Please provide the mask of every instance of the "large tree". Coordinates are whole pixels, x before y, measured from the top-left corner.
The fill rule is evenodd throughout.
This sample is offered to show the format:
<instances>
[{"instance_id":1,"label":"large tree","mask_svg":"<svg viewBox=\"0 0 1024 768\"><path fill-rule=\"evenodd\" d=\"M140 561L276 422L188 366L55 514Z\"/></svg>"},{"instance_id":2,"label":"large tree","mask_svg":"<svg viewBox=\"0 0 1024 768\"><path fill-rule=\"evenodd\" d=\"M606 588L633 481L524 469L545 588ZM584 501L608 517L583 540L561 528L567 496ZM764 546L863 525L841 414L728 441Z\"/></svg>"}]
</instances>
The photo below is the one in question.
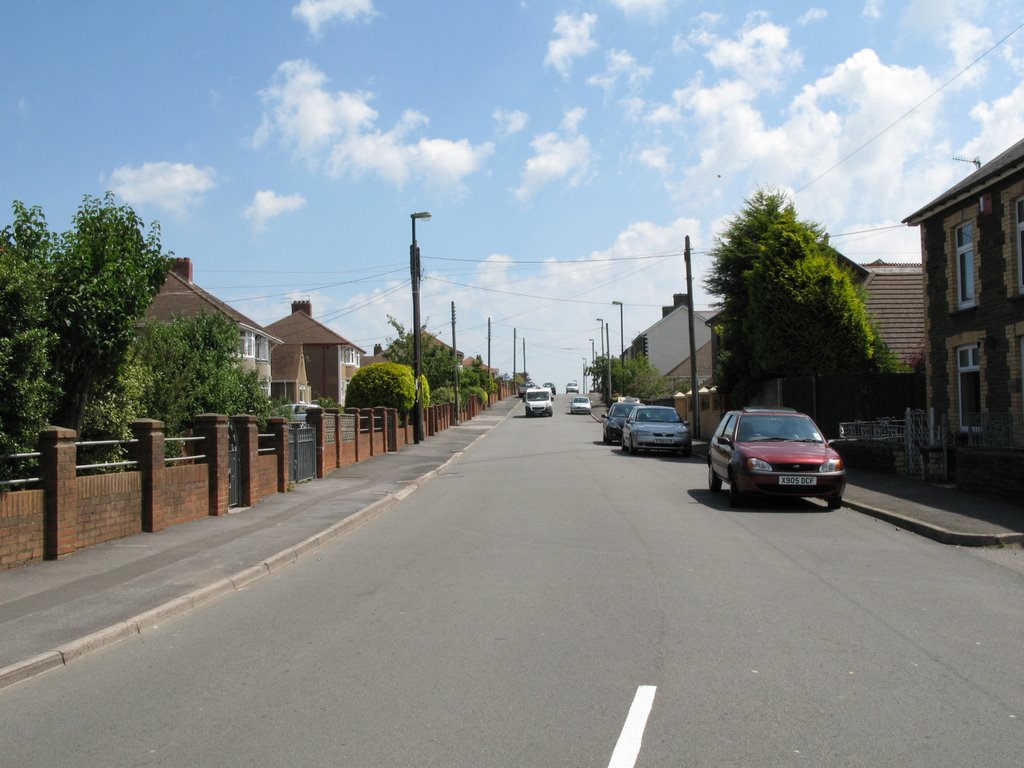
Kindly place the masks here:
<instances>
[{"instance_id":1,"label":"large tree","mask_svg":"<svg viewBox=\"0 0 1024 768\"><path fill-rule=\"evenodd\" d=\"M427 380L431 389L453 386L456 362L450 347L444 344L435 336L421 329L421 373ZM388 321L397 335L388 342L384 355L389 361L404 364L414 369L414 338L411 330L407 330L396 318L388 315Z\"/></svg>"},{"instance_id":2,"label":"large tree","mask_svg":"<svg viewBox=\"0 0 1024 768\"><path fill-rule=\"evenodd\" d=\"M0 231L0 394L0 454L20 452L36 447L39 430L48 423L55 393L50 356L56 336L45 327L47 312L45 277L51 240L42 211L38 208L29 209L16 201L13 206L15 221Z\"/></svg>"},{"instance_id":3,"label":"large tree","mask_svg":"<svg viewBox=\"0 0 1024 768\"><path fill-rule=\"evenodd\" d=\"M119 375L128 350L135 338L137 324L165 279L171 262L161 253L158 225L154 223L146 235L144 223L129 206L117 206L113 194L108 192L103 198L85 197L73 220L74 228L54 240L49 257L47 330L57 338L52 355L52 364L60 389L53 415L55 424L81 431L89 395L95 389L111 385Z\"/></svg>"},{"instance_id":4,"label":"large tree","mask_svg":"<svg viewBox=\"0 0 1024 768\"><path fill-rule=\"evenodd\" d=\"M839 254L829 246L827 234L820 224L800 220L792 202L780 191L759 188L747 202L742 212L729 221L711 251L713 262L704 286L719 299L720 311L714 324L722 340L714 378L721 389L732 393L734 402L744 402L760 382L774 378L825 373L859 373L890 369L893 360L869 319L862 295L849 272L840 265Z\"/></svg>"}]
</instances>

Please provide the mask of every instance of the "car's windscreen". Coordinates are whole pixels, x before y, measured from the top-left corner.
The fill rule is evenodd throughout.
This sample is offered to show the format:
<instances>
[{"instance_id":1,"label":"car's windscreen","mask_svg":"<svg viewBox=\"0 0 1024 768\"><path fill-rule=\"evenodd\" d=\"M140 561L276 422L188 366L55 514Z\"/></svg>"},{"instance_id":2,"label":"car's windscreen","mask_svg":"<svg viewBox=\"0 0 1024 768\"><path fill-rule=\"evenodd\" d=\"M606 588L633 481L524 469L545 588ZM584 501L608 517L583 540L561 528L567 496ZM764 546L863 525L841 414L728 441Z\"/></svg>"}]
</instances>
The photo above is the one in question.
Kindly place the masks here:
<instances>
[{"instance_id":1,"label":"car's windscreen","mask_svg":"<svg viewBox=\"0 0 1024 768\"><path fill-rule=\"evenodd\" d=\"M766 441L770 440L783 441L804 441L823 442L823 438L813 423L807 417L796 415L792 416L784 415L746 415L741 419L737 439L746 442Z\"/></svg>"},{"instance_id":2,"label":"car's windscreen","mask_svg":"<svg viewBox=\"0 0 1024 768\"><path fill-rule=\"evenodd\" d=\"M539 392L528 392L526 395L527 400L534 401L543 401L549 399L548 393L543 391Z\"/></svg>"},{"instance_id":3,"label":"car's windscreen","mask_svg":"<svg viewBox=\"0 0 1024 768\"><path fill-rule=\"evenodd\" d=\"M645 422L668 423L679 423L682 421L677 412L673 410L649 409L638 409L634 417L634 421Z\"/></svg>"}]
</instances>

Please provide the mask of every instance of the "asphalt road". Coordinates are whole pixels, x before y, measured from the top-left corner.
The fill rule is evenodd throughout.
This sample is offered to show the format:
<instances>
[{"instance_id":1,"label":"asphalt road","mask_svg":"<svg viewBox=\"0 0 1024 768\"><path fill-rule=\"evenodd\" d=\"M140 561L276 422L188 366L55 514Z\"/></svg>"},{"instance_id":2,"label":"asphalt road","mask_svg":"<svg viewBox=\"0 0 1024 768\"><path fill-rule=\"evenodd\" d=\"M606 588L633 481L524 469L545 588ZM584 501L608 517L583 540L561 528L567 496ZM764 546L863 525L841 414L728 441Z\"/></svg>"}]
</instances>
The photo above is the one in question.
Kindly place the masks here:
<instances>
[{"instance_id":1,"label":"asphalt road","mask_svg":"<svg viewBox=\"0 0 1024 768\"><path fill-rule=\"evenodd\" d=\"M551 419L509 418L437 477L390 510L250 588L53 672L0 691L0 764L18 766L604 766L758 766L1018 767L1024 750L1024 576L998 563L918 537L894 537L870 519L849 510L829 512L819 503L758 504L732 511L725 495L708 493L701 459L626 455L601 443L599 426L585 416L568 416L562 395Z\"/></svg>"}]
</instances>

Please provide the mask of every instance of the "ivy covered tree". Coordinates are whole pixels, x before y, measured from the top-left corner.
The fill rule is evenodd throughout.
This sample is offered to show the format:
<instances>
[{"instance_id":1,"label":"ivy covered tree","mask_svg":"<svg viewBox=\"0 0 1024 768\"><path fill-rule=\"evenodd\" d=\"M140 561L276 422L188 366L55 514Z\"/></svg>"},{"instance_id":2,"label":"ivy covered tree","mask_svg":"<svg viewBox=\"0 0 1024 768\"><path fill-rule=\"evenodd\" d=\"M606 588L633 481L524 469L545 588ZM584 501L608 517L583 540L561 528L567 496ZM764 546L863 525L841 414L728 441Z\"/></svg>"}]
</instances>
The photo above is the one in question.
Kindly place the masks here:
<instances>
[{"instance_id":1,"label":"ivy covered tree","mask_svg":"<svg viewBox=\"0 0 1024 768\"><path fill-rule=\"evenodd\" d=\"M800 220L792 202L783 192L758 188L741 213L730 220L711 248L713 263L704 284L720 301L714 329L722 338L714 379L720 388L731 393L735 403L745 402L761 382L773 378L828 373L864 373L893 369L894 361L870 320L863 296L849 272L840 265L839 254L828 245L828 236L821 225Z\"/></svg>"}]
</instances>

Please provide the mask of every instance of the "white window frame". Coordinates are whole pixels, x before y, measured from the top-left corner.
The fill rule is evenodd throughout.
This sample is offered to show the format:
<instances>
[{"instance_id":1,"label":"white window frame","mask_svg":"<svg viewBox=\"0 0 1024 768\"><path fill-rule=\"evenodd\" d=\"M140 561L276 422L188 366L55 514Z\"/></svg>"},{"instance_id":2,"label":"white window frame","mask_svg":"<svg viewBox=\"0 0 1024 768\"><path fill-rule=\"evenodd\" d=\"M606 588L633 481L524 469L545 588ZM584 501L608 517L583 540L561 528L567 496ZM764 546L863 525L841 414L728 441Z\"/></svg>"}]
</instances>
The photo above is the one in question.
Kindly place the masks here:
<instances>
[{"instance_id":1,"label":"white window frame","mask_svg":"<svg viewBox=\"0 0 1024 768\"><path fill-rule=\"evenodd\" d=\"M1015 205L1016 217L1016 236L1017 258L1018 292L1024 295L1024 196L1016 201Z\"/></svg>"},{"instance_id":2,"label":"white window frame","mask_svg":"<svg viewBox=\"0 0 1024 768\"><path fill-rule=\"evenodd\" d=\"M254 332L246 330L240 330L240 352L243 359L255 359L255 336Z\"/></svg>"},{"instance_id":3,"label":"white window frame","mask_svg":"<svg viewBox=\"0 0 1024 768\"><path fill-rule=\"evenodd\" d=\"M255 355L257 360L263 362L268 362L270 359L270 347L269 340L266 336L260 335L255 338Z\"/></svg>"},{"instance_id":4,"label":"white window frame","mask_svg":"<svg viewBox=\"0 0 1024 768\"><path fill-rule=\"evenodd\" d=\"M961 431L966 431L968 427L965 417L966 413L980 412L981 406L981 380L980 349L979 344L975 343L958 347L956 351L957 355L957 392L959 408L959 423ZM975 385L977 389L977 403L969 403L971 411L965 408L964 395L964 378L967 374L975 377ZM977 411L973 410L976 405Z\"/></svg>"},{"instance_id":5,"label":"white window frame","mask_svg":"<svg viewBox=\"0 0 1024 768\"><path fill-rule=\"evenodd\" d=\"M358 357L355 348L351 347L345 346L342 351L343 364L353 366L358 364Z\"/></svg>"},{"instance_id":6,"label":"white window frame","mask_svg":"<svg viewBox=\"0 0 1024 768\"><path fill-rule=\"evenodd\" d=\"M973 222L968 222L956 228L955 233L956 257L956 281L958 306L962 309L976 306L975 296L976 292L974 273L975 256Z\"/></svg>"}]
</instances>

